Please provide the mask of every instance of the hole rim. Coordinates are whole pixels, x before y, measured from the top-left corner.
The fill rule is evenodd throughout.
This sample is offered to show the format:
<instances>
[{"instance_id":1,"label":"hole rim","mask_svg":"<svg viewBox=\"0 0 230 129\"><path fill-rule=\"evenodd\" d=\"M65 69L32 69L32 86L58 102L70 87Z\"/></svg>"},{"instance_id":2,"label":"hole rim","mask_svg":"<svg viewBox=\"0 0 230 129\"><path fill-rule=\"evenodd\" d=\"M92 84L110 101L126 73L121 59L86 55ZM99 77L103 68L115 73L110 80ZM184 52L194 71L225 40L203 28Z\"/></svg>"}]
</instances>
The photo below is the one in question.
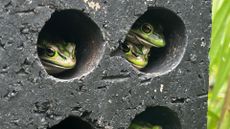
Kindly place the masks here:
<instances>
[{"instance_id":1,"label":"hole rim","mask_svg":"<svg viewBox=\"0 0 230 129\"><path fill-rule=\"evenodd\" d=\"M52 127L46 128L49 129L77 129L75 128L82 129L95 129L91 123L86 120L76 116L71 115L66 118L62 120L58 123L54 125ZM80 128L79 126L80 124Z\"/></svg>"},{"instance_id":2,"label":"hole rim","mask_svg":"<svg viewBox=\"0 0 230 129\"><path fill-rule=\"evenodd\" d=\"M131 121L129 126L134 122L139 122L137 121L145 122L149 123L153 125L158 125L162 127L162 129L182 129L180 118L178 117L178 113L177 113L168 107L164 106L153 106L155 107L149 106L151 107L147 107L143 112L136 114L134 119L132 120ZM164 118L166 117L167 119Z\"/></svg>"},{"instance_id":3,"label":"hole rim","mask_svg":"<svg viewBox=\"0 0 230 129\"><path fill-rule=\"evenodd\" d=\"M50 18L47 20L40 31L38 35L37 46L36 51L37 49L37 55L39 59L41 65L48 77L62 81L67 81L76 79L80 79L81 77L86 76L94 71L99 64L104 55L105 51L105 43L104 37L102 33L101 28L88 14L83 12L82 10L74 9L65 9L61 10L56 10L52 13ZM59 41L60 39L67 42L75 40L74 41L79 48L76 48L76 53L77 63L74 67L73 69L67 70L58 74L52 74L48 73L43 64L41 60L40 55L38 52L38 44L45 40L53 42ZM64 18L65 17L71 19L72 16L74 18L72 19L76 22L74 25L71 21L69 25L64 25L68 27L65 27L71 29L72 24L73 25L73 29L72 28L71 32L75 32L75 34L80 34L80 36L73 38L73 34L68 36L68 34L62 34L65 32L59 32L56 30L65 30L66 33L68 29L63 29L64 27L60 28L62 29L57 29L59 24L62 24L63 22L62 18ZM83 32L77 32L77 28L82 31L83 28ZM46 35L51 35L51 37L50 37ZM65 22L63 23L68 23L69 22ZM79 26L77 23L80 23ZM81 49L82 47L82 50L78 50ZM88 35L86 34L89 33Z\"/></svg>"},{"instance_id":4,"label":"hole rim","mask_svg":"<svg viewBox=\"0 0 230 129\"><path fill-rule=\"evenodd\" d=\"M182 18L173 11L167 8L163 7L148 7L148 8L143 14L138 17L136 21L132 24L130 30L134 27L136 22L143 20L145 24L146 21L155 22L161 25L165 30L165 26L166 26L166 30L171 28L173 29L168 32L163 32L166 42L166 46L162 48L155 48L151 48L149 59L149 61L146 67L142 69L138 69L132 65L129 61L125 59L133 68L136 72L144 74L153 76L155 77L164 75L171 72L172 71L177 68L177 67L181 62L185 54L187 47L188 41L186 26ZM160 21L168 22L167 21L167 17L161 16L160 20L154 20L157 18L147 18L146 20L146 17L153 16L158 14L159 15L162 13L160 12L164 12L166 16L169 15L175 20L172 21L177 22L177 23L179 27L177 31L176 29L178 28L173 28L174 25L166 24L167 23L161 24ZM158 57L159 62L153 63L152 64L153 56L153 55L157 55L152 51L156 51L158 49L158 53L164 51L163 57L162 59L162 55ZM172 51L171 53L175 52L173 50L176 50L176 54L176 59L169 58L170 54L169 50L170 51ZM171 37L174 33L178 35L175 36L177 36L174 40L179 41L175 43L177 44L172 44L173 40L172 37ZM123 54L124 56L124 52L121 50ZM126 40L127 35L124 39ZM177 33L174 32L175 29ZM166 60L169 59L169 61ZM118 47L121 48L123 47Z\"/></svg>"}]
</instances>

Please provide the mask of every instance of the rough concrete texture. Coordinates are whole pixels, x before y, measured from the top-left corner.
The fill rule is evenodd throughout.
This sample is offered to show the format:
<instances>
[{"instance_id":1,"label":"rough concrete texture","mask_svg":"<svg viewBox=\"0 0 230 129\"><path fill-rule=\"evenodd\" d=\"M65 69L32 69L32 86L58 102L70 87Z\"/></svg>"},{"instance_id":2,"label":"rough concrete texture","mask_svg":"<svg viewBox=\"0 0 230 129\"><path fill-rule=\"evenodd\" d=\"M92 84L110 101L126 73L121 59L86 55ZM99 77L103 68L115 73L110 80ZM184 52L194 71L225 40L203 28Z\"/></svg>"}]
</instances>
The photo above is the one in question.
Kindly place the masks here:
<instances>
[{"instance_id":1,"label":"rough concrete texture","mask_svg":"<svg viewBox=\"0 0 230 129\"><path fill-rule=\"evenodd\" d=\"M210 0L100 0L0 0L0 129L52 129L65 128L73 129L78 128L127 129L133 119L137 120L141 119L162 125L164 129L206 129L206 123L207 102L208 84L208 54L211 24L210 8L211 4ZM72 19L83 26L71 24L67 20L63 22L63 26L73 26L75 34L83 34L86 38L78 39L88 45L81 47L87 52L82 52L78 55L84 63L76 66L80 66L73 71L70 71L71 75L60 77L61 76L54 77L46 73L44 68L41 63L37 53L37 44L39 33L55 11L65 10L68 9L74 9L79 10L76 17L71 15L67 18ZM168 32L165 32L167 36L169 45L162 51L158 52L160 56L158 59L160 63L148 67L155 67L148 70L140 71L136 69L119 54L114 54L119 48L119 44L124 41L126 35L133 23L149 9L148 7L153 7L153 13L157 12L152 18L160 21ZM158 9L167 11L165 13L161 12ZM100 49L94 44L96 41ZM83 13L82 18L77 18ZM89 18L91 19L80 21Z\"/></svg>"}]
</instances>

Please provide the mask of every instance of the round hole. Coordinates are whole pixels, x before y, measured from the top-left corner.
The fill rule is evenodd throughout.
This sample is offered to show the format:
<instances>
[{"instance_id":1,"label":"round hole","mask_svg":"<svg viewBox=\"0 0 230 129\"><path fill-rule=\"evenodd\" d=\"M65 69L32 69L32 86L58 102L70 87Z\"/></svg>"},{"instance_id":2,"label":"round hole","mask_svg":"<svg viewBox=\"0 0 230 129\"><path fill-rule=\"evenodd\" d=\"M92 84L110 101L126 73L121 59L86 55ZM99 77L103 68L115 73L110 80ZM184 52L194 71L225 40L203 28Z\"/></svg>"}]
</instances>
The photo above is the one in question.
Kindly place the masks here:
<instances>
[{"instance_id":1,"label":"round hole","mask_svg":"<svg viewBox=\"0 0 230 129\"><path fill-rule=\"evenodd\" d=\"M139 27L146 32L149 31L150 33L151 29L151 28L143 24L148 23L149 23L154 26L157 34L160 34L156 37L162 37L165 41L165 46L159 45L157 47L151 46L147 48L150 48L148 59L148 62L146 66L142 68L139 68L135 66L133 66L137 68L141 71L147 73L158 74L156 75L163 74L169 72L175 68L180 62L184 54L186 46L185 26L183 22L180 18L180 17L170 10L164 8L156 7L152 7L147 10L143 15L139 17L135 23L133 24L131 28L132 30L139 29ZM125 43L126 42L128 37L127 35ZM140 39L139 41L135 43L140 43ZM129 35L130 33L132 31L129 31ZM132 41L130 42L134 42L136 41Z\"/></svg>"},{"instance_id":2,"label":"round hole","mask_svg":"<svg viewBox=\"0 0 230 129\"><path fill-rule=\"evenodd\" d=\"M93 129L93 127L87 122L78 117L71 116L67 118L62 121L58 124L53 126L53 127L47 129Z\"/></svg>"},{"instance_id":3,"label":"round hole","mask_svg":"<svg viewBox=\"0 0 230 129\"><path fill-rule=\"evenodd\" d=\"M98 63L104 51L103 44L103 37L99 28L88 16L81 11L72 9L67 10L55 11L52 15L50 19L47 21L39 34L38 40L38 55L40 59L48 74L61 79L70 79L75 77L79 77L92 71ZM48 55L52 57L54 53L48 49L43 49L48 47L46 46L53 47L58 50L54 59L48 58L48 62L41 59L44 57L44 53L51 53L46 55ZM74 63L74 58L70 58L71 56L76 58L76 63ZM72 50L75 45L75 55ZM61 65L61 68L58 66ZM58 63L58 65L55 64Z\"/></svg>"},{"instance_id":4,"label":"round hole","mask_svg":"<svg viewBox=\"0 0 230 129\"><path fill-rule=\"evenodd\" d=\"M181 129L181 126L179 118L178 119L177 114L170 109L166 107L161 106L158 106L154 107L149 107L143 112L135 116L134 121L133 119L129 128L130 129L134 126L146 127L158 126L162 128L163 129Z\"/></svg>"}]
</instances>

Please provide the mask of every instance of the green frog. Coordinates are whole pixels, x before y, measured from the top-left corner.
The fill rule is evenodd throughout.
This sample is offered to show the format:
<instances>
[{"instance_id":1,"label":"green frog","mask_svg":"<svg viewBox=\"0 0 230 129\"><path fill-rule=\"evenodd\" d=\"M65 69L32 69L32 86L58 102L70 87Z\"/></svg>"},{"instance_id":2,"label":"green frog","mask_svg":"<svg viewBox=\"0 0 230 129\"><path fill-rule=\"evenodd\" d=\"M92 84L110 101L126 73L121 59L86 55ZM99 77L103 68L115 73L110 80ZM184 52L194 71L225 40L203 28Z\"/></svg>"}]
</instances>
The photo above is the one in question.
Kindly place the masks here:
<instances>
[{"instance_id":1,"label":"green frog","mask_svg":"<svg viewBox=\"0 0 230 129\"><path fill-rule=\"evenodd\" d=\"M136 23L131 29L128 33L125 41L122 45L122 48L125 53L125 57L128 61L132 63L133 66L139 69L141 69L145 68L148 63L148 60L151 47L155 47L160 48L165 46L166 44L166 42L163 34L163 30L161 26L162 25L156 25L149 23Z\"/></svg>"},{"instance_id":2,"label":"green frog","mask_svg":"<svg viewBox=\"0 0 230 129\"><path fill-rule=\"evenodd\" d=\"M149 123L145 122L139 122L141 121L137 122L134 122L130 125L128 129L164 129L159 125L153 125Z\"/></svg>"},{"instance_id":3,"label":"green frog","mask_svg":"<svg viewBox=\"0 0 230 129\"><path fill-rule=\"evenodd\" d=\"M66 70L74 68L76 64L76 56L75 52L76 48L76 43L70 42L66 42L62 41L58 42L53 42L43 41L39 43L38 44L38 54L43 65L48 73L51 74L51 75L60 73Z\"/></svg>"}]
</instances>

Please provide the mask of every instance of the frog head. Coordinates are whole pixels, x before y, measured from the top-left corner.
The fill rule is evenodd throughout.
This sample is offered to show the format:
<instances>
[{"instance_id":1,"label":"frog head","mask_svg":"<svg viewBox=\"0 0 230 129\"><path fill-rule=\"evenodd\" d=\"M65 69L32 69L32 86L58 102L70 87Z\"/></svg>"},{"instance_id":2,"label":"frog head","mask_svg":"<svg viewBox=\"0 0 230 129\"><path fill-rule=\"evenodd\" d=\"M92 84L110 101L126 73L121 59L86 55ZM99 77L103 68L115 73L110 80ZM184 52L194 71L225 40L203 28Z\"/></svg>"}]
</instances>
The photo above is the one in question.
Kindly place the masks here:
<instances>
[{"instance_id":1,"label":"frog head","mask_svg":"<svg viewBox=\"0 0 230 129\"><path fill-rule=\"evenodd\" d=\"M123 50L125 53L125 57L128 61L132 63L134 67L135 67L139 69L145 68L148 63L148 59L151 46L152 47L158 47L156 48L164 47L166 44L163 33L162 27L159 25L160 26L155 26L149 23L145 23L141 24L135 24L130 31L129 31L125 41L122 46Z\"/></svg>"},{"instance_id":2,"label":"frog head","mask_svg":"<svg viewBox=\"0 0 230 129\"><path fill-rule=\"evenodd\" d=\"M134 44L141 44L145 46L152 47L158 47L156 48L164 47L166 44L165 39L163 34L163 30L161 26L162 25L155 25L148 23L144 23L142 24L138 24L133 26L131 30L129 32L127 36L128 38L126 39L130 41Z\"/></svg>"},{"instance_id":3,"label":"frog head","mask_svg":"<svg viewBox=\"0 0 230 129\"><path fill-rule=\"evenodd\" d=\"M64 42L62 41L58 42L54 42L42 41L42 42L38 44L38 54L40 58L42 63L49 74L56 74L64 71L70 69L74 68L74 67L76 64L76 53L75 55L76 44L71 42Z\"/></svg>"},{"instance_id":4,"label":"frog head","mask_svg":"<svg viewBox=\"0 0 230 129\"><path fill-rule=\"evenodd\" d=\"M134 67L138 68L136 69L141 69L145 67L148 63L148 54L150 50L150 48L140 44L138 45L134 45L131 43L127 42L122 45L122 48L125 53L125 57L128 61L132 63Z\"/></svg>"}]
</instances>

